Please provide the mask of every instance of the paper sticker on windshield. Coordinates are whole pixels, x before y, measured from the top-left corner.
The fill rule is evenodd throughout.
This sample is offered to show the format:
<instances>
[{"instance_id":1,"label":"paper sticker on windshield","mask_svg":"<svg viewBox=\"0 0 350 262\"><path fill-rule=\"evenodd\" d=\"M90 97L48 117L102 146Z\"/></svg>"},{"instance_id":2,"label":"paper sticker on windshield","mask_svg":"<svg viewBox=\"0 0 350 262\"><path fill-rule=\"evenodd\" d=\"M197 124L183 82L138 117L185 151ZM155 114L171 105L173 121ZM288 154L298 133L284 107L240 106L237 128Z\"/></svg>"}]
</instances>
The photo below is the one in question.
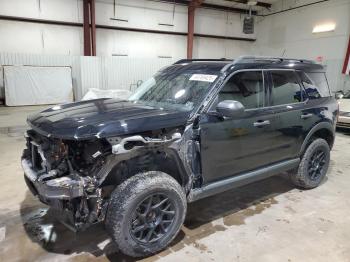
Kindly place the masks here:
<instances>
[{"instance_id":1,"label":"paper sticker on windshield","mask_svg":"<svg viewBox=\"0 0 350 262\"><path fill-rule=\"evenodd\" d=\"M213 75L201 74L193 74L190 79L192 81L197 81L210 82L210 83L214 82L217 77L217 75Z\"/></svg>"}]
</instances>

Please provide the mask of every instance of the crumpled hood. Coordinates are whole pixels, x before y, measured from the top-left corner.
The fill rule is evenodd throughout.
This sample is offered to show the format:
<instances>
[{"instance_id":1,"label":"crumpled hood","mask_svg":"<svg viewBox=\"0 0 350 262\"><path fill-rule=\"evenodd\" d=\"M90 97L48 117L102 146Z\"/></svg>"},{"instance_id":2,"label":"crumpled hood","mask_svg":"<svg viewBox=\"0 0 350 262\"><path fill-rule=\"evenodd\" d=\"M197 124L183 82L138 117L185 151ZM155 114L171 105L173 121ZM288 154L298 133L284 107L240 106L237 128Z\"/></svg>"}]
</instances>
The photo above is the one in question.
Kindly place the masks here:
<instances>
[{"instance_id":1,"label":"crumpled hood","mask_svg":"<svg viewBox=\"0 0 350 262\"><path fill-rule=\"evenodd\" d=\"M164 128L174 127L186 124L190 113L177 110L158 108L138 103L113 99L98 99L92 100L60 105L47 109L39 113L29 116L27 122L34 130L43 135L63 139L88 139L95 136L99 138L117 136L142 132Z\"/></svg>"}]
</instances>

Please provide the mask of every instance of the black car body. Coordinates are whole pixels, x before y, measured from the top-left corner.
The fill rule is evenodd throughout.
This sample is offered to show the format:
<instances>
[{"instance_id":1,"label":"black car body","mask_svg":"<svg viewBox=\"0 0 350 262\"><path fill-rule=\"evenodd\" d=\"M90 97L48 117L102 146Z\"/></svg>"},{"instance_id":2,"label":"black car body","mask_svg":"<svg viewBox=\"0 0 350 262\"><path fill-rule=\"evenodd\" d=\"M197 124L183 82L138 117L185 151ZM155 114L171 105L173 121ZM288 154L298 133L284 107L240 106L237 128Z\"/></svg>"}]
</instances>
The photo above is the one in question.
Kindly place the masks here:
<instances>
[{"instance_id":1,"label":"black car body","mask_svg":"<svg viewBox=\"0 0 350 262\"><path fill-rule=\"evenodd\" d=\"M155 79L175 79L178 75L185 74L184 80L175 81L174 85L192 85L187 89L177 89L173 99L166 96L170 85L161 88L155 93L143 93L144 100L132 99L125 101L110 99L100 99L56 106L29 117L28 122L31 128L27 133L27 146L22 157L22 165L25 171L25 179L34 194L43 202L67 213L65 218L74 227L80 229L105 219L111 193L121 183L135 174L146 171L161 171L173 177L181 186L189 202L280 173L297 167L308 145L316 138L323 138L332 148L338 108L336 101L330 94L323 66L306 60L275 58L243 57L235 61L223 60L182 60L160 71ZM185 93L191 93L191 101L180 101Z\"/></svg>"}]
</instances>

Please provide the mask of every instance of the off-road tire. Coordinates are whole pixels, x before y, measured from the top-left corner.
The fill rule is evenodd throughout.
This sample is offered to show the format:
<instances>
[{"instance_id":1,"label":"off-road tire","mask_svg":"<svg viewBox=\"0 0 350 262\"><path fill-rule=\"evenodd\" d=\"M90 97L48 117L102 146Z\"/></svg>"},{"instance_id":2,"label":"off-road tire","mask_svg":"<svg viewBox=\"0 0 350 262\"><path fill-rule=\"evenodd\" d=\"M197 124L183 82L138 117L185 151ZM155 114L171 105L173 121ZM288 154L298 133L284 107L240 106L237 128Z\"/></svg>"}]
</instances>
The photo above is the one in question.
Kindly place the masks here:
<instances>
[{"instance_id":1,"label":"off-road tire","mask_svg":"<svg viewBox=\"0 0 350 262\"><path fill-rule=\"evenodd\" d=\"M178 233L184 221L187 207L186 197L182 188L176 180L163 172L153 171L138 174L128 179L118 186L112 194L108 208L105 223L107 231L122 253L134 257L142 257L157 253L169 245ZM140 244L131 231L132 225L132 221L136 211L144 199L155 194L160 194L165 196L172 201L175 214L171 224L163 237L153 243Z\"/></svg>"},{"instance_id":2,"label":"off-road tire","mask_svg":"<svg viewBox=\"0 0 350 262\"><path fill-rule=\"evenodd\" d=\"M311 189L316 187L320 185L322 181L325 177L328 170L330 159L330 148L328 144L324 139L318 138L311 142L307 148L301 159L298 169L290 173L291 181L298 187L305 189ZM324 152L324 163L323 168L319 176L315 179L311 179L310 172L309 173L313 155L319 151Z\"/></svg>"}]
</instances>

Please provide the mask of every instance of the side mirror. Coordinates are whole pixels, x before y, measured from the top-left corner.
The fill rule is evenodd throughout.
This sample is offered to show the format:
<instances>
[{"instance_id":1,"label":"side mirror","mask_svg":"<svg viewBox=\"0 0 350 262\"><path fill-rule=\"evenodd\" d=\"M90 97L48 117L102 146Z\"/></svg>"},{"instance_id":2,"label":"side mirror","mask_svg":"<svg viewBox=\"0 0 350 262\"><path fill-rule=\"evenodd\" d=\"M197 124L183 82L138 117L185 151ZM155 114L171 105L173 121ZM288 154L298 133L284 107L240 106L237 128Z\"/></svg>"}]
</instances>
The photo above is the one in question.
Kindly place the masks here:
<instances>
[{"instance_id":1,"label":"side mirror","mask_svg":"<svg viewBox=\"0 0 350 262\"><path fill-rule=\"evenodd\" d=\"M235 117L240 116L244 113L245 109L243 105L240 102L232 100L225 100L221 102L216 106L216 111L223 115L223 116L230 117Z\"/></svg>"},{"instance_id":2,"label":"side mirror","mask_svg":"<svg viewBox=\"0 0 350 262\"><path fill-rule=\"evenodd\" d=\"M335 95L335 99L337 99L338 100L343 98L344 96L345 95L341 92L336 92Z\"/></svg>"}]
</instances>

